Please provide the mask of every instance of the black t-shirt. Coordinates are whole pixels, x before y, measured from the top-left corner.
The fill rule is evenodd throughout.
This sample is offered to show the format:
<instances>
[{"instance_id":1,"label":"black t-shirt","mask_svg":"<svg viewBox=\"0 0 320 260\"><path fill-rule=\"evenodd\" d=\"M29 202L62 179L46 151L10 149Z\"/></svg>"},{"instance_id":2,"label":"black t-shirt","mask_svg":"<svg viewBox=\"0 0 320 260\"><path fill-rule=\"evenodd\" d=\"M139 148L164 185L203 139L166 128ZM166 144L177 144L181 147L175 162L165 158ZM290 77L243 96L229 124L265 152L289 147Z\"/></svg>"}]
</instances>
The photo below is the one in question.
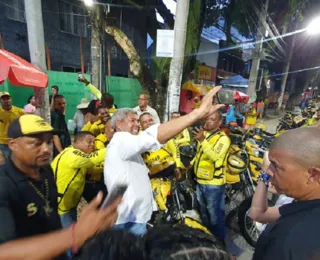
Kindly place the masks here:
<instances>
[{"instance_id":1,"label":"black t-shirt","mask_svg":"<svg viewBox=\"0 0 320 260\"><path fill-rule=\"evenodd\" d=\"M278 259L285 260L313 260L320 259L320 199L315 200L295 202L279 207L281 217L274 223L270 224L260 236L255 249L253 260L274 260Z\"/></svg>"},{"instance_id":2,"label":"black t-shirt","mask_svg":"<svg viewBox=\"0 0 320 260\"><path fill-rule=\"evenodd\" d=\"M70 135L68 130L67 125L65 121L65 116L61 113L60 112L55 110L51 112L51 123L52 127L56 130L60 130L62 132L58 135L63 149L71 145L71 140ZM59 153L54 146L54 151L53 149L54 154L53 155L54 157Z\"/></svg>"},{"instance_id":3,"label":"black t-shirt","mask_svg":"<svg viewBox=\"0 0 320 260\"><path fill-rule=\"evenodd\" d=\"M57 191L51 167L49 166L40 169L41 175L41 181L38 182L31 179L15 167L11 160L8 160L5 165L0 166L0 243L2 243L15 239L49 232L61 229L61 224L57 209ZM44 209L45 201L39 195L29 182L30 182L45 196L48 189L48 199L52 211L47 215ZM46 182L48 183L48 188L44 187Z\"/></svg>"}]
</instances>

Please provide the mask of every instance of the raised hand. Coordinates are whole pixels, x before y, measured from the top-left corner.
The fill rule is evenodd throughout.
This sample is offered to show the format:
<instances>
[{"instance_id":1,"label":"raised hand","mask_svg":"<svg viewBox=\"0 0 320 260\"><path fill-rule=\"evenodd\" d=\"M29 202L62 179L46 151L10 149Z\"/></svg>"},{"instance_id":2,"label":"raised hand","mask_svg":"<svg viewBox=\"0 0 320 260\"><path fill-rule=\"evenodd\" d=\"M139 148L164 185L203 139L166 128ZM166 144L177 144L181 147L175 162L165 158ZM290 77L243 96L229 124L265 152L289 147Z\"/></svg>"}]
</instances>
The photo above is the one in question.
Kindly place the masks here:
<instances>
[{"instance_id":1,"label":"raised hand","mask_svg":"<svg viewBox=\"0 0 320 260\"><path fill-rule=\"evenodd\" d=\"M91 237L98 232L104 230L110 229L116 221L118 216L117 212L117 208L123 197L120 197L114 201L111 205L103 209L98 208L100 207L102 200L103 195L100 191L96 198L89 204L84 208L76 225L75 230L75 234L78 245L82 245L87 239Z\"/></svg>"},{"instance_id":2,"label":"raised hand","mask_svg":"<svg viewBox=\"0 0 320 260\"><path fill-rule=\"evenodd\" d=\"M203 119L214 113L214 112L223 107L224 107L224 104L213 104L213 99L218 92L220 91L221 87L222 86L216 86L218 87L214 87L207 95L206 94L202 100L200 107L197 109L199 114L200 119Z\"/></svg>"}]
</instances>

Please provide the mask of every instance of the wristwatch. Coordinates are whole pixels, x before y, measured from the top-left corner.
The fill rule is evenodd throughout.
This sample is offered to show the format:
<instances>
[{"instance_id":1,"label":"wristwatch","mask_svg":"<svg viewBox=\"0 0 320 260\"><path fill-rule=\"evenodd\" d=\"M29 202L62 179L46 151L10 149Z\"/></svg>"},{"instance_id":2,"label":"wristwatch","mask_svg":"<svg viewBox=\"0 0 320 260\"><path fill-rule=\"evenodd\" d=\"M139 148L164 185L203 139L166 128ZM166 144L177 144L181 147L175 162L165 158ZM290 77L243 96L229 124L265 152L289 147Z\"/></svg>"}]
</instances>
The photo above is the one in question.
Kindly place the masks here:
<instances>
[{"instance_id":1,"label":"wristwatch","mask_svg":"<svg viewBox=\"0 0 320 260\"><path fill-rule=\"evenodd\" d=\"M258 180L263 182L268 188L269 186L269 181L271 177L271 175L270 175L266 172L265 171L261 171L259 177L258 175Z\"/></svg>"}]
</instances>

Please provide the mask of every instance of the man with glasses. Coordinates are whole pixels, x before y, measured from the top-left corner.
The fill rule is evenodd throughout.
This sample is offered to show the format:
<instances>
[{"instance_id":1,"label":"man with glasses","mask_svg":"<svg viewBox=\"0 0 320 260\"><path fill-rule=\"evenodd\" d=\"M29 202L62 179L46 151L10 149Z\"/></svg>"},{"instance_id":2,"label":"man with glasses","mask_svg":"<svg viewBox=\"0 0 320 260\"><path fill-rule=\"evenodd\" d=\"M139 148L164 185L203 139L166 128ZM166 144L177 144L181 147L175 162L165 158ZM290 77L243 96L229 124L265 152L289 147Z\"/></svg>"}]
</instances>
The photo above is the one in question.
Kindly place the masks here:
<instances>
[{"instance_id":1,"label":"man with glasses","mask_svg":"<svg viewBox=\"0 0 320 260\"><path fill-rule=\"evenodd\" d=\"M138 102L138 106L133 109L136 111L138 118L139 118L142 113L147 112L151 114L155 124L159 124L160 122L160 121L159 117L156 111L148 105L150 99L148 94L144 93L142 93L139 97Z\"/></svg>"}]
</instances>

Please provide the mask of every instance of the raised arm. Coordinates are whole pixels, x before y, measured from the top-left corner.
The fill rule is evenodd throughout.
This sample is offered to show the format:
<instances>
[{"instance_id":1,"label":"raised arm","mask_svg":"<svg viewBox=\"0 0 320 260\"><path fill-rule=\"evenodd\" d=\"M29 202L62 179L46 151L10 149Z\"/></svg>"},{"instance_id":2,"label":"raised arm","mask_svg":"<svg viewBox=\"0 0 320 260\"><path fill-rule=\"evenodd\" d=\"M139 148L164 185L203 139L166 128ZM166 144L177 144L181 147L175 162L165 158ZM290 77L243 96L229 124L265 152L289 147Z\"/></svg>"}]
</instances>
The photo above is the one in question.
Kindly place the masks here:
<instances>
[{"instance_id":1,"label":"raised arm","mask_svg":"<svg viewBox=\"0 0 320 260\"><path fill-rule=\"evenodd\" d=\"M199 108L195 109L190 113L186 115L169 121L160 125L159 124L157 139L162 145L175 136L186 128L190 127L192 125L196 122L204 118L205 118L224 106L225 105L213 105L213 99L215 95L222 87L215 87L203 98L201 104Z\"/></svg>"},{"instance_id":2,"label":"raised arm","mask_svg":"<svg viewBox=\"0 0 320 260\"><path fill-rule=\"evenodd\" d=\"M261 181L259 181L254 195L253 198L249 214L252 219L261 223L271 223L277 220L280 216L279 207L269 207L268 204L268 190L266 185ZM270 164L270 162L268 158L268 151L266 151L264 157L264 161L262 169L265 171L267 170Z\"/></svg>"},{"instance_id":3,"label":"raised arm","mask_svg":"<svg viewBox=\"0 0 320 260\"><path fill-rule=\"evenodd\" d=\"M101 230L109 229L115 222L117 218L117 207L121 200L121 198L117 199L112 205L102 210L99 209L99 205L101 204L102 194L100 193L97 198L84 208L77 223L74 227L74 229L68 228L46 234L25 238L10 241L1 245L0 246L0 260L14 259L16 260L31 259L35 260L46 259L52 259L64 253L68 249L74 247L79 248L89 238Z\"/></svg>"}]
</instances>

